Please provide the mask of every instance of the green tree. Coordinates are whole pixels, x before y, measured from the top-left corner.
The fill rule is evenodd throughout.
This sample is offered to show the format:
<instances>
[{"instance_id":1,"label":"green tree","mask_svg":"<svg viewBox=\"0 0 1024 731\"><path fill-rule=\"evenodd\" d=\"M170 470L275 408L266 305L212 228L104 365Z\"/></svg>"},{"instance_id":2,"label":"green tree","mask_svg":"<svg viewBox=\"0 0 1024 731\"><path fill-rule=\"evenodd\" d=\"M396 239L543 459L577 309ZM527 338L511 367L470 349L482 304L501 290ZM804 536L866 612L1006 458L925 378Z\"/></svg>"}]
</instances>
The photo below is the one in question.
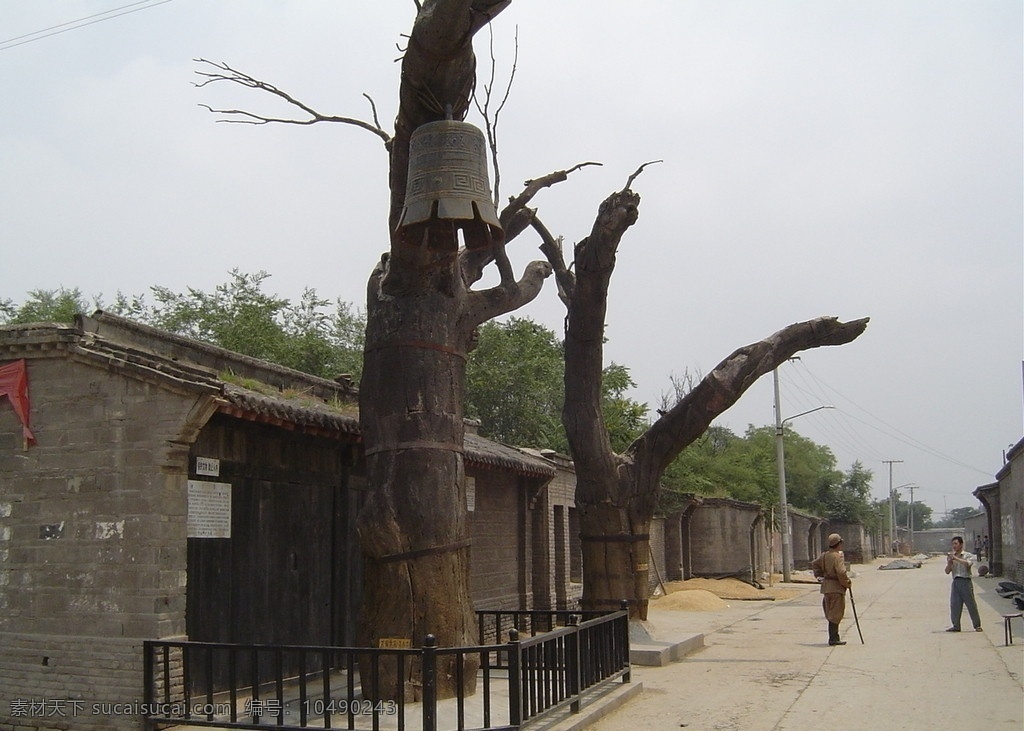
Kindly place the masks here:
<instances>
[{"instance_id":1,"label":"green tree","mask_svg":"<svg viewBox=\"0 0 1024 731\"><path fill-rule=\"evenodd\" d=\"M912 510L909 503L896 499L897 524L908 528L911 524L909 517L911 511L913 516L912 525L915 530L921 530L935 527L932 518L933 509L922 502L914 501ZM968 512L967 517L977 514L978 510L965 508ZM963 527L963 520L955 525L950 527Z\"/></svg>"},{"instance_id":2,"label":"green tree","mask_svg":"<svg viewBox=\"0 0 1024 731\"><path fill-rule=\"evenodd\" d=\"M264 291L264 285L270 275L262 271L250 275L235 269L230 272L228 281L216 286L212 293L190 288L182 294L160 286L150 288L156 304L147 305L143 296L127 297L120 292L111 310L150 325L247 355L327 378L347 373L357 380L361 374L365 315L350 304L339 299L334 304L318 296L314 289L305 289L298 303Z\"/></svg>"},{"instance_id":3,"label":"green tree","mask_svg":"<svg viewBox=\"0 0 1024 731\"><path fill-rule=\"evenodd\" d=\"M975 507L959 507L948 511L943 519L935 523L936 527L947 528L961 528L965 525L965 520L977 514L982 509ZM897 510L900 504L897 501Z\"/></svg>"},{"instance_id":4,"label":"green tree","mask_svg":"<svg viewBox=\"0 0 1024 731\"><path fill-rule=\"evenodd\" d=\"M479 328L477 345L469 356L466 375L466 412L468 417L480 419L480 434L507 444L554 449L564 453L568 448L560 418L564 365L562 345L553 332L527 318L510 317L506 322L489 321Z\"/></svg>"},{"instance_id":5,"label":"green tree","mask_svg":"<svg viewBox=\"0 0 1024 731\"><path fill-rule=\"evenodd\" d=\"M795 507L814 512L822 510L817 496L825 486L839 481L842 475L836 471L835 458L828 446L819 445L785 425L784 433L785 470L788 502ZM730 487L729 492L732 497L768 506L777 503L779 493L776 448L776 431L774 426L755 427L750 425L745 435L743 448L736 444L731 455L745 467L746 480Z\"/></svg>"},{"instance_id":6,"label":"green tree","mask_svg":"<svg viewBox=\"0 0 1024 731\"><path fill-rule=\"evenodd\" d=\"M686 447L666 470L663 476L663 490L659 509L664 514L670 514L684 505L685 501L684 495L688 493L711 496L740 498L741 494L748 495L757 494L758 478L751 462L748 458L748 445L746 440L725 427L714 425L692 444Z\"/></svg>"},{"instance_id":7,"label":"green tree","mask_svg":"<svg viewBox=\"0 0 1024 731\"><path fill-rule=\"evenodd\" d=\"M30 291L24 303L18 307L10 299L0 301L0 324L21 324L35 322L52 322L70 324L74 322L75 315L89 310L91 306L78 288L67 289L63 286L53 290L35 289ZM99 307L99 298L94 301L94 307Z\"/></svg>"},{"instance_id":8,"label":"green tree","mask_svg":"<svg viewBox=\"0 0 1024 731\"><path fill-rule=\"evenodd\" d=\"M601 407L606 428L613 447L618 450L624 450L629 444L643 433L647 427L646 418L648 410L647 405L628 398L625 393L636 386L627 367L613 362L604 368L601 386Z\"/></svg>"},{"instance_id":9,"label":"green tree","mask_svg":"<svg viewBox=\"0 0 1024 731\"><path fill-rule=\"evenodd\" d=\"M698 439L686 448L666 470L663 477L663 492L659 510L666 515L681 507L686 493L729 497L769 507L778 504L779 492L775 445L775 426L749 427L742 438L724 427L712 426ZM795 507L829 517L855 513L870 518L871 510L868 500L871 473L857 463L845 475L836 469L834 456L830 449L800 435L787 426L784 436L788 501Z\"/></svg>"},{"instance_id":10,"label":"green tree","mask_svg":"<svg viewBox=\"0 0 1024 731\"><path fill-rule=\"evenodd\" d=\"M563 402L564 360L563 344L552 330L527 318L510 317L506 322L489 321L478 329L477 344L468 359L466 381L466 415L481 420L480 434L507 444L551 449L567 454L568 445L561 419ZM626 366L612 363L603 370L601 406L605 422L615 444L623 449L646 428L646 405L626 397L627 391L635 386Z\"/></svg>"},{"instance_id":11,"label":"green tree","mask_svg":"<svg viewBox=\"0 0 1024 731\"><path fill-rule=\"evenodd\" d=\"M861 462L856 461L837 484L825 481L820 483L818 502L822 509L824 516L832 520L847 522L857 522L871 526L876 521L877 516L871 505L870 496L873 474L871 470L865 468Z\"/></svg>"},{"instance_id":12,"label":"green tree","mask_svg":"<svg viewBox=\"0 0 1024 731\"><path fill-rule=\"evenodd\" d=\"M178 293L160 285L151 288L156 303L146 319L155 326L250 356L274 362L281 362L285 353L285 334L281 321L284 309L289 305L288 300L263 292L263 283L271 275L261 271L255 274L244 274L235 269L230 274L230 280L209 293L189 287L185 293Z\"/></svg>"}]
</instances>

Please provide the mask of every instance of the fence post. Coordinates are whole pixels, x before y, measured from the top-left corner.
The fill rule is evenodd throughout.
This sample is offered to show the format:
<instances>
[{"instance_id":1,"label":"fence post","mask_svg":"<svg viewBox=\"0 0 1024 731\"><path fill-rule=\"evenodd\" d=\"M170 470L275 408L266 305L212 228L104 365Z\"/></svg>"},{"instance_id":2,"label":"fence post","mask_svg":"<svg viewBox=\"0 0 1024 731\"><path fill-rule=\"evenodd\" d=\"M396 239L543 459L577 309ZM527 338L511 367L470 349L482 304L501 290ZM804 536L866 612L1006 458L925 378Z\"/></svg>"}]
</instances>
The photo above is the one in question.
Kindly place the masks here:
<instances>
[{"instance_id":1,"label":"fence post","mask_svg":"<svg viewBox=\"0 0 1024 731\"><path fill-rule=\"evenodd\" d=\"M509 715L510 725L518 729L523 722L522 703L522 677L519 631L514 628L509 631L508 654L509 707Z\"/></svg>"},{"instance_id":2,"label":"fence post","mask_svg":"<svg viewBox=\"0 0 1024 731\"><path fill-rule=\"evenodd\" d=\"M423 731L437 731L437 689L436 684L437 680L436 659L437 639L433 634L427 634L424 640L422 652Z\"/></svg>"},{"instance_id":3,"label":"fence post","mask_svg":"<svg viewBox=\"0 0 1024 731\"><path fill-rule=\"evenodd\" d=\"M153 729L154 725L150 718L154 704L155 697L154 688L154 677L155 675L153 665L154 661L153 654L154 649L151 641L147 640L143 643L144 661L143 672L144 676L143 680L144 684L143 701L147 710L144 719L144 726L147 731Z\"/></svg>"},{"instance_id":4,"label":"fence post","mask_svg":"<svg viewBox=\"0 0 1024 731\"><path fill-rule=\"evenodd\" d=\"M571 614L567 620L567 626L574 628L574 632L566 638L571 642L567 659L568 665L567 670L569 682L569 692L572 699L570 709L573 714L580 713L580 707L582 663L579 623L581 615Z\"/></svg>"},{"instance_id":5,"label":"fence post","mask_svg":"<svg viewBox=\"0 0 1024 731\"><path fill-rule=\"evenodd\" d=\"M631 683L631 677L630 649L629 605L629 601L626 599L621 600L620 609L626 612L626 616L622 624L622 630L620 636L619 659L625 665L626 671L623 676L623 683Z\"/></svg>"}]
</instances>

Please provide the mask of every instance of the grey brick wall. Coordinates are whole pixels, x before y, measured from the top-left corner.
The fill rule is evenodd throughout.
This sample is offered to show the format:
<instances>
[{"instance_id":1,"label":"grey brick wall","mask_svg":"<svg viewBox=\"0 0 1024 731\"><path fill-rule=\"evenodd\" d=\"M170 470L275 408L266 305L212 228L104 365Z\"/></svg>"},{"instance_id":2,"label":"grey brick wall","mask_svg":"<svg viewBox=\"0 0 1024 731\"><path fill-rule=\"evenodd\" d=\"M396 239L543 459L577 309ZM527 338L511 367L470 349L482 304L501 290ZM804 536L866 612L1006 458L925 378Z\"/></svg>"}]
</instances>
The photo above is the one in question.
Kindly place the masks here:
<instances>
[{"instance_id":1,"label":"grey brick wall","mask_svg":"<svg viewBox=\"0 0 1024 731\"><path fill-rule=\"evenodd\" d=\"M529 579L521 573L529 567L521 565L521 558L529 536L520 536L523 494L514 475L494 470L477 475L474 510L468 514L469 528L473 541L471 552L471 594L477 609L519 609L526 600L523 583Z\"/></svg>"},{"instance_id":2,"label":"grey brick wall","mask_svg":"<svg viewBox=\"0 0 1024 731\"><path fill-rule=\"evenodd\" d=\"M6 403L0 410L0 729L141 729L139 718L130 715L111 717L91 713L94 704L142 702L141 639L184 634L186 568L185 503L185 461L174 467L182 428L197 405L195 398L54 353L28 360L32 426L38 443L23 450L19 423ZM20 701L82 702L85 708L65 707L63 718L55 705L46 708L48 715L23 715Z\"/></svg>"},{"instance_id":3,"label":"grey brick wall","mask_svg":"<svg viewBox=\"0 0 1024 731\"><path fill-rule=\"evenodd\" d=\"M582 594L582 556L579 535L579 523L575 507L575 474L567 460L560 460L555 462L559 470L546 489L548 510L561 518L549 520L548 552L545 565L550 577L555 608L577 608Z\"/></svg>"},{"instance_id":4,"label":"grey brick wall","mask_svg":"<svg viewBox=\"0 0 1024 731\"><path fill-rule=\"evenodd\" d=\"M706 500L694 509L688 522L688 550L689 566L693 576L718 576L733 575L749 578L756 572L752 528L759 515L759 507L730 500L713 498Z\"/></svg>"},{"instance_id":5,"label":"grey brick wall","mask_svg":"<svg viewBox=\"0 0 1024 731\"><path fill-rule=\"evenodd\" d=\"M669 581L666 577L666 519L662 517L652 519L650 527L650 549L648 558L649 566L648 587L652 593L659 588L661 582Z\"/></svg>"}]
</instances>

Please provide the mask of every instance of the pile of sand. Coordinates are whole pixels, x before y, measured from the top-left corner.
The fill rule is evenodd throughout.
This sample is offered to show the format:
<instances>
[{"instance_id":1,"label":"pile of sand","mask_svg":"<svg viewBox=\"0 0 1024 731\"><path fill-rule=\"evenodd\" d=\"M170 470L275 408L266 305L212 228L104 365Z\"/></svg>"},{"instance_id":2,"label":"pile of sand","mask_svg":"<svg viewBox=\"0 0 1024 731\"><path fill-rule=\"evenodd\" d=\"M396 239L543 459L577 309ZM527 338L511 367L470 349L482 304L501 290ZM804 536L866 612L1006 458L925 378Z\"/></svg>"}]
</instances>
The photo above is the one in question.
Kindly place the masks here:
<instances>
[{"instance_id":1,"label":"pile of sand","mask_svg":"<svg viewBox=\"0 0 1024 731\"><path fill-rule=\"evenodd\" d=\"M667 595L652 600L652 605L660 609L691 611L712 611L729 607L725 601L711 592L697 588L685 591L675 591Z\"/></svg>"}]
</instances>

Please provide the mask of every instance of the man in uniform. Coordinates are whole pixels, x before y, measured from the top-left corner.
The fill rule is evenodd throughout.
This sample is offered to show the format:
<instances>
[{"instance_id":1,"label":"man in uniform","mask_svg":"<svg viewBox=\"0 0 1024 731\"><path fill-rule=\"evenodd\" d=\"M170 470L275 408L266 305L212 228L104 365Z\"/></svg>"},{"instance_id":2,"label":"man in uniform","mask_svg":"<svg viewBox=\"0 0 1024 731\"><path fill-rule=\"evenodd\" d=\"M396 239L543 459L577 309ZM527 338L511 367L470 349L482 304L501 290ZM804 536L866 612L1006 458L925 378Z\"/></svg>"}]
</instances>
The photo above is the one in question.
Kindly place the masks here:
<instances>
[{"instance_id":1,"label":"man in uniform","mask_svg":"<svg viewBox=\"0 0 1024 731\"><path fill-rule=\"evenodd\" d=\"M823 596L822 605L824 614L828 623L828 642L829 646L845 645L846 641L841 641L839 635L839 627L845 612L845 591L853 584L846 571L845 559L842 549L843 540L839 534L832 533L828 537L828 550L824 552L812 564L813 574L821 580L820 592Z\"/></svg>"}]
</instances>

